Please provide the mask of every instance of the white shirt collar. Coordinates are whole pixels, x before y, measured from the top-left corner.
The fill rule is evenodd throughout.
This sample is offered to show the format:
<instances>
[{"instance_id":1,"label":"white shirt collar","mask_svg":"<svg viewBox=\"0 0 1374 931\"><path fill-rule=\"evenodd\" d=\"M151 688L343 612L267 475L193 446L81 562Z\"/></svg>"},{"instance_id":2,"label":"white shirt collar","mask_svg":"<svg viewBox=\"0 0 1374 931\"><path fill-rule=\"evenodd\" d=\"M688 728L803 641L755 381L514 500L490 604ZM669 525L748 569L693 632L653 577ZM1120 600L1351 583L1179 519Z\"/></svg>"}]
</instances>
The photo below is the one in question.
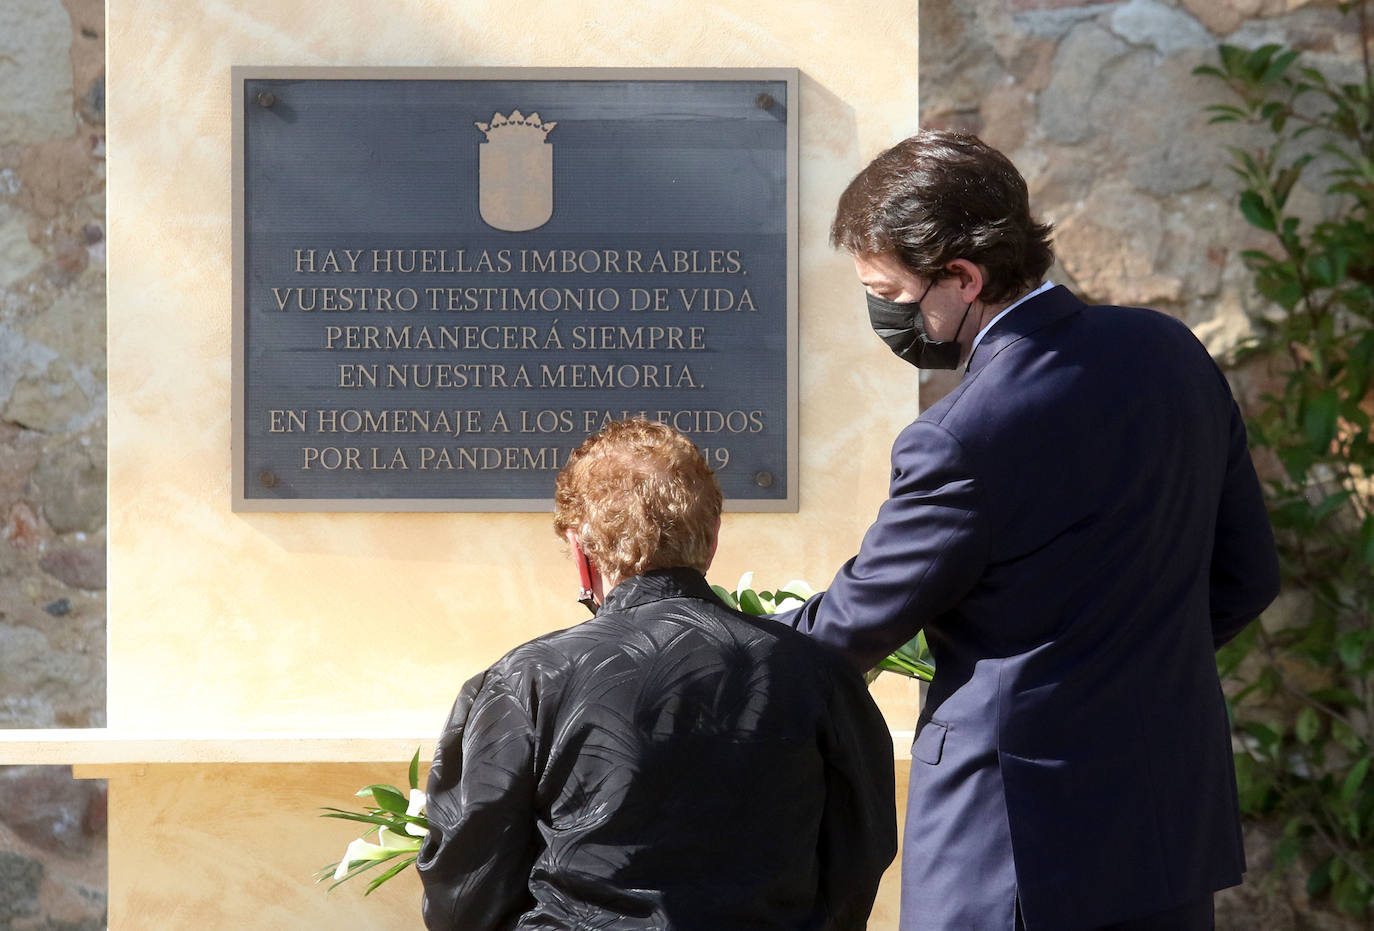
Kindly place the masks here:
<instances>
[{"instance_id":1,"label":"white shirt collar","mask_svg":"<svg viewBox=\"0 0 1374 931\"><path fill-rule=\"evenodd\" d=\"M1014 309L1030 299L1054 287L1053 282L1046 280L1041 285L1010 304L989 321L976 335L970 351L969 359L977 348L979 343L985 334L999 321Z\"/></svg>"}]
</instances>

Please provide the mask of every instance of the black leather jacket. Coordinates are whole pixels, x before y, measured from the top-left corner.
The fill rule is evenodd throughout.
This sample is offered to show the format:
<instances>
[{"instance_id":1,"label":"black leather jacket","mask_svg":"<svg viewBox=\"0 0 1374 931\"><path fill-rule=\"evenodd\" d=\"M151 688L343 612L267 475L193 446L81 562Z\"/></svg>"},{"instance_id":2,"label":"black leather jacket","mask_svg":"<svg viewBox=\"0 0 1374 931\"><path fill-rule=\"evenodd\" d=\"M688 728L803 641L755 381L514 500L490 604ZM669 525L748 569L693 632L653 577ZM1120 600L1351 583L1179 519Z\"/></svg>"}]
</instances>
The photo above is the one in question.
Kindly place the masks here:
<instances>
[{"instance_id":1,"label":"black leather jacket","mask_svg":"<svg viewBox=\"0 0 1374 931\"><path fill-rule=\"evenodd\" d=\"M685 929L689 931L864 929L881 874L896 851L893 754L889 733L858 674L826 649L781 624L724 608L697 571L655 570L617 585L594 620L523 644L463 687L437 747L428 785L430 830L417 863L424 888L424 919L430 931Z\"/></svg>"}]
</instances>

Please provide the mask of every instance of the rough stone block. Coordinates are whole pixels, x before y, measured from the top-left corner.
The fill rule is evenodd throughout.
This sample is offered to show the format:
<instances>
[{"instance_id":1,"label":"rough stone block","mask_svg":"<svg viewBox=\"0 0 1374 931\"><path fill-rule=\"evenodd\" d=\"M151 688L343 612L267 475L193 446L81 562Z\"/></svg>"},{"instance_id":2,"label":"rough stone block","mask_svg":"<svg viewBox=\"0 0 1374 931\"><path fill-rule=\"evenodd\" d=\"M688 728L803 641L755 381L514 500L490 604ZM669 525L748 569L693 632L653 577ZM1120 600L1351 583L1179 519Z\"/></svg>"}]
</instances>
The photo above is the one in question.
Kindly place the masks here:
<instances>
[{"instance_id":1,"label":"rough stone block","mask_svg":"<svg viewBox=\"0 0 1374 931\"><path fill-rule=\"evenodd\" d=\"M1186 13L1153 0L1131 0L1114 11L1110 19L1111 30L1119 36L1134 45L1149 45L1167 56L1190 48L1212 48L1216 41L1203 25Z\"/></svg>"},{"instance_id":2,"label":"rough stone block","mask_svg":"<svg viewBox=\"0 0 1374 931\"><path fill-rule=\"evenodd\" d=\"M38 861L11 851L0 851L0 922L8 923L12 919L36 913L38 909L38 898L44 874L44 866Z\"/></svg>"},{"instance_id":3,"label":"rough stone block","mask_svg":"<svg viewBox=\"0 0 1374 931\"><path fill-rule=\"evenodd\" d=\"M71 135L76 126L72 105L72 77L70 61L65 53L70 44L71 24L66 10L54 0L5 0L0 5L0 88L4 88L5 104L0 109L0 146L33 144L55 137Z\"/></svg>"},{"instance_id":4,"label":"rough stone block","mask_svg":"<svg viewBox=\"0 0 1374 931\"><path fill-rule=\"evenodd\" d=\"M103 546L98 548L94 547L56 549L44 555L38 563L41 569L69 586L89 590L103 590L106 586L106 552Z\"/></svg>"},{"instance_id":5,"label":"rough stone block","mask_svg":"<svg viewBox=\"0 0 1374 931\"><path fill-rule=\"evenodd\" d=\"M43 253L30 241L27 231L27 222L24 215L0 203L0 289L10 287L38 269L44 261Z\"/></svg>"},{"instance_id":6,"label":"rough stone block","mask_svg":"<svg viewBox=\"0 0 1374 931\"><path fill-rule=\"evenodd\" d=\"M67 363L57 358L40 372L23 377L15 386L3 411L4 419L34 430L55 433L74 428L89 410L93 398L85 392Z\"/></svg>"},{"instance_id":7,"label":"rough stone block","mask_svg":"<svg viewBox=\"0 0 1374 931\"><path fill-rule=\"evenodd\" d=\"M37 143L26 150L20 162L19 175L29 207L42 218L51 218L83 199L97 182L93 175L96 164L92 140L83 134Z\"/></svg>"},{"instance_id":8,"label":"rough stone block","mask_svg":"<svg viewBox=\"0 0 1374 931\"><path fill-rule=\"evenodd\" d=\"M1089 298L1095 301L1145 306L1177 302L1182 295L1182 282L1167 269L1158 269L1155 261L1160 252L1164 236L1164 220L1160 203L1122 184L1108 183L1095 189L1080 208L1059 223L1056 240L1058 256Z\"/></svg>"},{"instance_id":9,"label":"rough stone block","mask_svg":"<svg viewBox=\"0 0 1374 931\"><path fill-rule=\"evenodd\" d=\"M1017 27L1032 36L1038 38L1060 40L1083 22L1100 18L1106 12L1115 7L1116 3L1092 4L1066 6L1058 8L1038 9L1013 12L1012 19Z\"/></svg>"},{"instance_id":10,"label":"rough stone block","mask_svg":"<svg viewBox=\"0 0 1374 931\"><path fill-rule=\"evenodd\" d=\"M92 532L105 525L105 492L106 470L104 449L73 440L58 445L46 453L34 472L34 483L41 495L42 508L49 524L56 533L81 531Z\"/></svg>"},{"instance_id":11,"label":"rough stone block","mask_svg":"<svg viewBox=\"0 0 1374 931\"><path fill-rule=\"evenodd\" d=\"M1076 28L1061 44L1055 59L1051 80L1040 96L1039 111L1041 127L1050 140L1067 144L1081 143L1092 137L1099 130L1089 115L1095 97L1106 80L1104 73L1109 66L1128 52L1128 45L1095 24L1085 24Z\"/></svg>"},{"instance_id":12,"label":"rough stone block","mask_svg":"<svg viewBox=\"0 0 1374 931\"><path fill-rule=\"evenodd\" d=\"M100 786L73 779L70 766L21 766L17 767L0 767L0 794L6 801L0 812L0 819L22 839L42 851L73 855L89 852L98 839L85 829L87 813L93 798L99 792Z\"/></svg>"}]
</instances>

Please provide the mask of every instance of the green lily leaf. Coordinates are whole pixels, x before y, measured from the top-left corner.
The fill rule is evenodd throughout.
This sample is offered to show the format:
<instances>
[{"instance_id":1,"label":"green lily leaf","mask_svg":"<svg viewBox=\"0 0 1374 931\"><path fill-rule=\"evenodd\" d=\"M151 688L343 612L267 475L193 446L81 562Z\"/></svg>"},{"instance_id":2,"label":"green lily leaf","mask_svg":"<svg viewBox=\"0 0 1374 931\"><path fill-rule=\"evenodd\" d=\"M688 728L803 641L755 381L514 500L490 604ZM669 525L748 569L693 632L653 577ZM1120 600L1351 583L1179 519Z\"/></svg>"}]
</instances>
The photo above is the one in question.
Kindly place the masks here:
<instances>
[{"instance_id":1,"label":"green lily leaf","mask_svg":"<svg viewBox=\"0 0 1374 931\"><path fill-rule=\"evenodd\" d=\"M356 794L360 797L372 797L379 807L385 811L404 814L407 810L408 804L407 797L393 786L377 784L365 787Z\"/></svg>"}]
</instances>

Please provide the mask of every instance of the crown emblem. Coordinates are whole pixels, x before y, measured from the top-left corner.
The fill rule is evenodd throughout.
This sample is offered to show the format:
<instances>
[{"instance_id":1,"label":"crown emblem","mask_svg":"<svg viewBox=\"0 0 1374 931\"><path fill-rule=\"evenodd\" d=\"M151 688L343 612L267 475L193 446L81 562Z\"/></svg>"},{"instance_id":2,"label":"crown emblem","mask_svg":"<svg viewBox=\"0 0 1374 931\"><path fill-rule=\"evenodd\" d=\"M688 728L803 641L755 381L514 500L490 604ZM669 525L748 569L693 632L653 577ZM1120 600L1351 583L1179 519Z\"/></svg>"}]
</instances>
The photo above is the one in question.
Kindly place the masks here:
<instances>
[{"instance_id":1,"label":"crown emblem","mask_svg":"<svg viewBox=\"0 0 1374 931\"><path fill-rule=\"evenodd\" d=\"M556 126L557 122L543 122L537 112L526 116L516 109L506 117L497 111L489 123L475 122L474 125L485 134L489 142L505 141L510 142L543 142L548 133Z\"/></svg>"}]
</instances>

